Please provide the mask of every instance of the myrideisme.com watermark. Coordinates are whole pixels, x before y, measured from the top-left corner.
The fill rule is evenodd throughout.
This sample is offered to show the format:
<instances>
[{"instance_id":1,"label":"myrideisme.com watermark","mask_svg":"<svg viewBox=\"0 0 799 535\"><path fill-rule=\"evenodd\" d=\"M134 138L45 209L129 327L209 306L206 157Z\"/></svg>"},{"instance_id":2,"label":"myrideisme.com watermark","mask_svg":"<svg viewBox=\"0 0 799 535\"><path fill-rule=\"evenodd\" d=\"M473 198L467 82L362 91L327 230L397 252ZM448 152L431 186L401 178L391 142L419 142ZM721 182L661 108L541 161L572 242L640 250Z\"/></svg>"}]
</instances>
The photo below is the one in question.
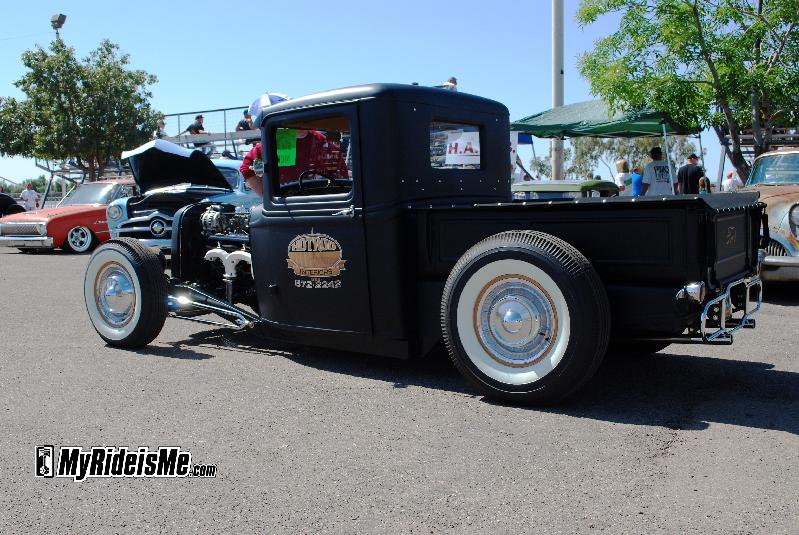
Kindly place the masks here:
<instances>
[{"instance_id":1,"label":"myrideisme.com watermark","mask_svg":"<svg viewBox=\"0 0 799 535\"><path fill-rule=\"evenodd\" d=\"M216 477L216 465L192 464L192 454L178 447L160 447L156 450L151 450L147 447L139 447L135 449L95 446L86 451L82 447L64 446L60 447L56 458L54 446L43 445L35 447L35 476L45 478L71 478L75 481L81 481L87 478L122 477L145 478L151 477L162 478L200 477L209 478Z\"/></svg>"}]
</instances>

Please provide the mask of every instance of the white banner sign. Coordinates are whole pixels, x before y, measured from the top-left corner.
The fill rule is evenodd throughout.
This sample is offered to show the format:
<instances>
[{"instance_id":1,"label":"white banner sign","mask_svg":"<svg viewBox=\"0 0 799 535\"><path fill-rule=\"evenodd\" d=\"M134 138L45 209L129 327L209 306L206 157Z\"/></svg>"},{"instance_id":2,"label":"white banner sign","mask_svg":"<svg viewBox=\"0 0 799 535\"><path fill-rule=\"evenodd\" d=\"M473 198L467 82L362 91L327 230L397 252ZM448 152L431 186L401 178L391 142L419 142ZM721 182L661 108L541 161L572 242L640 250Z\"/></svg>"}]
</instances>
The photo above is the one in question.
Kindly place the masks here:
<instances>
[{"instance_id":1,"label":"white banner sign","mask_svg":"<svg viewBox=\"0 0 799 535\"><path fill-rule=\"evenodd\" d=\"M445 160L445 165L474 165L479 167L480 163L480 155L479 132L471 132L451 131L447 133L447 144Z\"/></svg>"}]
</instances>

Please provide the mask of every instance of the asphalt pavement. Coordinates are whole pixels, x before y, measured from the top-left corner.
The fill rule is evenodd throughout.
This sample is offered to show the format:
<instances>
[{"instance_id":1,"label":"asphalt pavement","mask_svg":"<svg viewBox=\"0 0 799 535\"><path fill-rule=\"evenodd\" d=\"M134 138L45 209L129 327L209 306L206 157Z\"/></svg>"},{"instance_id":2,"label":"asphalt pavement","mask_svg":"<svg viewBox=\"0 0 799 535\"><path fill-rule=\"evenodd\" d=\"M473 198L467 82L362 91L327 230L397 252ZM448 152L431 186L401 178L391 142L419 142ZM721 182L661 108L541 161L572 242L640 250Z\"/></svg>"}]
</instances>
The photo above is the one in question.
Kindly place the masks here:
<instances>
[{"instance_id":1,"label":"asphalt pavement","mask_svg":"<svg viewBox=\"0 0 799 535\"><path fill-rule=\"evenodd\" d=\"M546 410L496 404L472 392L444 356L409 362L272 343L252 335L171 319L153 344L140 352L108 348L91 328L82 298L83 272L89 257L52 253L31 255L0 250L0 533L634 533L799 533L799 285L768 287L756 330L740 333L732 347L674 345L651 357L607 361L585 389L566 404ZM217 465L216 479L44 479L34 477L35 446L179 446L192 453L193 462Z\"/></svg>"}]
</instances>

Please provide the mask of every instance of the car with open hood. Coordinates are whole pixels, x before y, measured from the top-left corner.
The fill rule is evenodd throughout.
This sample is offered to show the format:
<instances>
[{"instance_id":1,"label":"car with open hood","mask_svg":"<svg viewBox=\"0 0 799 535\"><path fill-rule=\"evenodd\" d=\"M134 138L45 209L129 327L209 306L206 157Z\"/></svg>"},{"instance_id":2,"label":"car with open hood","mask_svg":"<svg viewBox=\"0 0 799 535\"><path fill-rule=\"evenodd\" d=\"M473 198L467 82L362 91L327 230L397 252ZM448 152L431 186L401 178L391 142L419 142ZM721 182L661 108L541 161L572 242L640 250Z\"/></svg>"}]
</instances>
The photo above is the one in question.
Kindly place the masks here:
<instances>
[{"instance_id":1,"label":"car with open hood","mask_svg":"<svg viewBox=\"0 0 799 535\"><path fill-rule=\"evenodd\" d=\"M766 204L766 211L769 223L768 227L769 237L762 265L762 276L764 280L783 281L799 281L799 147L774 151L759 156L755 161L745 187L744 191L759 191L760 201Z\"/></svg>"},{"instance_id":2,"label":"car with open hood","mask_svg":"<svg viewBox=\"0 0 799 535\"><path fill-rule=\"evenodd\" d=\"M242 211L248 211L250 207L260 202L260 197L249 188L239 170L242 161L233 159L211 159L199 150L190 150L164 140L154 140L132 150L123 152L122 158L127 160L141 194L112 203L107 209L107 218L112 238L128 237L138 239L148 246L154 246L167 251L171 246L172 223L175 212L183 206L206 199L235 206Z\"/></svg>"},{"instance_id":3,"label":"car with open hood","mask_svg":"<svg viewBox=\"0 0 799 535\"><path fill-rule=\"evenodd\" d=\"M82 183L73 188L56 207L27 211L4 217L0 221L0 246L15 247L25 251L37 249L51 249L58 248L77 253L84 253L110 238L106 217L106 207L113 201L127 197L135 192L135 184L128 178L119 178Z\"/></svg>"}]
</instances>

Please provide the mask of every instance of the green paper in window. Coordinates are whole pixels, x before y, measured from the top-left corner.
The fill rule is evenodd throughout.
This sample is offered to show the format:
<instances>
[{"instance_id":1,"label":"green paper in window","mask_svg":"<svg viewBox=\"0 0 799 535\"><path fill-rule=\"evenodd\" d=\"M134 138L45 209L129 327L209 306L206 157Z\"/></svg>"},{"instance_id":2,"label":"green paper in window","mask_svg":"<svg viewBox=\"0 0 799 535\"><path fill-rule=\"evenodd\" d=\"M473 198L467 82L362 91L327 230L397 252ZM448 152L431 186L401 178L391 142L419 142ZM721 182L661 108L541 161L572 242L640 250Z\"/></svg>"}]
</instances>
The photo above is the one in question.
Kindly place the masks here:
<instances>
[{"instance_id":1,"label":"green paper in window","mask_svg":"<svg viewBox=\"0 0 799 535\"><path fill-rule=\"evenodd\" d=\"M279 167L287 167L296 165L296 130L287 128L278 128L276 137L278 164Z\"/></svg>"}]
</instances>

